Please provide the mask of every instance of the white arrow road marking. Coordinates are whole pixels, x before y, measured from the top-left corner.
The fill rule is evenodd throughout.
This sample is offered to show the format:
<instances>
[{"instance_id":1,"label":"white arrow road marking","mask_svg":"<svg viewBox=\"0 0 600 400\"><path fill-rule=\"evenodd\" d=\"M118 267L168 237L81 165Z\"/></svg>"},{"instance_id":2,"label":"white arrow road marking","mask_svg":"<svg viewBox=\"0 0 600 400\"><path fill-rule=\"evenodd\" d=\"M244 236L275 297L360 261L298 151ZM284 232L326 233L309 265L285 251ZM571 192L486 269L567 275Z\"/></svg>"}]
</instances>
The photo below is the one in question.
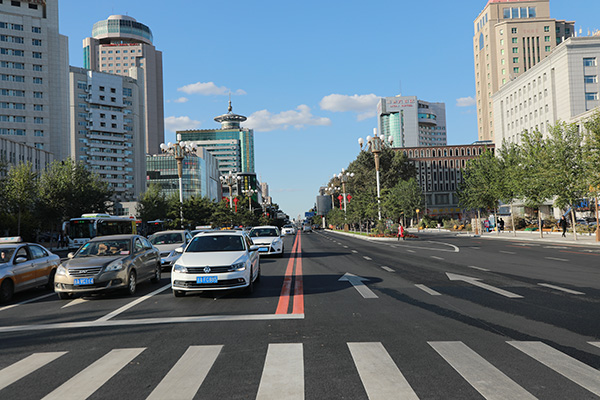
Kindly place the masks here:
<instances>
[{"instance_id":1,"label":"white arrow road marking","mask_svg":"<svg viewBox=\"0 0 600 400\"><path fill-rule=\"evenodd\" d=\"M350 282L357 291L361 294L363 298L378 298L378 296L367 287L362 281L368 281L368 279L348 273L347 273L337 281L346 281Z\"/></svg>"},{"instance_id":2,"label":"white arrow road marking","mask_svg":"<svg viewBox=\"0 0 600 400\"><path fill-rule=\"evenodd\" d=\"M539 286L547 287L553 289L565 292L570 294L579 295L584 295L585 293L557 286L549 284L543 283L538 283Z\"/></svg>"},{"instance_id":3,"label":"white arrow road marking","mask_svg":"<svg viewBox=\"0 0 600 400\"><path fill-rule=\"evenodd\" d=\"M473 285L493 292L509 298L521 298L524 297L504 290L499 288L494 287L484 283L480 282L478 278L476 278L455 274L450 273L446 273L450 281L463 281Z\"/></svg>"}]
</instances>

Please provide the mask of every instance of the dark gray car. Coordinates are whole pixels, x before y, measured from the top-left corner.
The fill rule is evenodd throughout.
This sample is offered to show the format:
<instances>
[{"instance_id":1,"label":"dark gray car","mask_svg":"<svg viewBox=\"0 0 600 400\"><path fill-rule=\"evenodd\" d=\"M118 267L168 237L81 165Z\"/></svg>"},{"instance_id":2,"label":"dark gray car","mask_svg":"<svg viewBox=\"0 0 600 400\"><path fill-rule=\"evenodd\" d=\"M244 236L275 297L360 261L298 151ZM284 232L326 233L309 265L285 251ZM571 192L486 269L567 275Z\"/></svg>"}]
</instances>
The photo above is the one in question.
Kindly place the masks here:
<instances>
[{"instance_id":1,"label":"dark gray car","mask_svg":"<svg viewBox=\"0 0 600 400\"><path fill-rule=\"evenodd\" d=\"M161 278L161 262L159 251L144 237L137 235L115 235L97 237L84 244L75 254L69 253L69 260L63 263L58 267L55 278L54 290L61 299L68 299L74 294L86 294L118 289L122 289L131 296L135 293L138 282L149 279L154 283L158 283Z\"/></svg>"}]
</instances>

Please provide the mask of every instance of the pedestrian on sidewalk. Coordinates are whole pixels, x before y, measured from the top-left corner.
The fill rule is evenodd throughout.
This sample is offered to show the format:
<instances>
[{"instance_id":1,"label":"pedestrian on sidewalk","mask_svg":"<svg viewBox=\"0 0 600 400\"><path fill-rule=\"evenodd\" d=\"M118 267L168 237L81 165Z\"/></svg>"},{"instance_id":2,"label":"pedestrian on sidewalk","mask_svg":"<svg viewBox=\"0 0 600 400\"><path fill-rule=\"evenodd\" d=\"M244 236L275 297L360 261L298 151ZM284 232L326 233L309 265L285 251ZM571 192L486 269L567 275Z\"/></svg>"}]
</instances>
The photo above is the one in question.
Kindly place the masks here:
<instances>
[{"instance_id":1,"label":"pedestrian on sidewalk","mask_svg":"<svg viewBox=\"0 0 600 400\"><path fill-rule=\"evenodd\" d=\"M562 237L566 237L567 223L567 222L564 215L562 215L560 220L559 222L559 226L562 230Z\"/></svg>"},{"instance_id":2,"label":"pedestrian on sidewalk","mask_svg":"<svg viewBox=\"0 0 600 400\"><path fill-rule=\"evenodd\" d=\"M401 223L399 223L398 230L398 241L399 241L401 237L403 241L404 239L405 241L405 232L403 227Z\"/></svg>"}]
</instances>

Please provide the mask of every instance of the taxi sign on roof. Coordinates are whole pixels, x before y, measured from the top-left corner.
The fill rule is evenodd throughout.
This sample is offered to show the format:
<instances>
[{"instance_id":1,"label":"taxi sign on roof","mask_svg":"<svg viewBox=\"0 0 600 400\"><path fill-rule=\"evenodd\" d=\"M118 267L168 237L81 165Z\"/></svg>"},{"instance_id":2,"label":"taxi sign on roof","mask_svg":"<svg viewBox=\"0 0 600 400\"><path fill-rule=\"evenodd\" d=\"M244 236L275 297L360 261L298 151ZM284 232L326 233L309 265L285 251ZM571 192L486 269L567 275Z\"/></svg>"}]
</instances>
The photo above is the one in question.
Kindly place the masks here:
<instances>
[{"instance_id":1,"label":"taxi sign on roof","mask_svg":"<svg viewBox=\"0 0 600 400\"><path fill-rule=\"evenodd\" d=\"M12 237L0 237L0 244L7 243L18 243L23 241L21 237L19 236L16 236Z\"/></svg>"}]
</instances>

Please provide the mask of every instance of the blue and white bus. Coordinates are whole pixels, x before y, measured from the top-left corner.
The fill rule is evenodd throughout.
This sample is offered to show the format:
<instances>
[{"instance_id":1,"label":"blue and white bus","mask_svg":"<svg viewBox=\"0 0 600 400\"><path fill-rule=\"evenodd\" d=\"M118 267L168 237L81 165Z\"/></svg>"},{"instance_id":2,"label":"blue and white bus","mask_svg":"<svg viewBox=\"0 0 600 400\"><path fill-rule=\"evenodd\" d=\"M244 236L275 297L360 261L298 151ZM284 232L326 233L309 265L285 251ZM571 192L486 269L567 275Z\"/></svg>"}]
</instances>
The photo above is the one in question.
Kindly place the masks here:
<instances>
[{"instance_id":1,"label":"blue and white bus","mask_svg":"<svg viewBox=\"0 0 600 400\"><path fill-rule=\"evenodd\" d=\"M76 249L98 235L99 236L121 234L133 234L137 233L137 223L136 219L128 217L114 216L102 213L84 214L78 218L73 218L63 223L63 231L65 231L68 237L68 249Z\"/></svg>"}]
</instances>

